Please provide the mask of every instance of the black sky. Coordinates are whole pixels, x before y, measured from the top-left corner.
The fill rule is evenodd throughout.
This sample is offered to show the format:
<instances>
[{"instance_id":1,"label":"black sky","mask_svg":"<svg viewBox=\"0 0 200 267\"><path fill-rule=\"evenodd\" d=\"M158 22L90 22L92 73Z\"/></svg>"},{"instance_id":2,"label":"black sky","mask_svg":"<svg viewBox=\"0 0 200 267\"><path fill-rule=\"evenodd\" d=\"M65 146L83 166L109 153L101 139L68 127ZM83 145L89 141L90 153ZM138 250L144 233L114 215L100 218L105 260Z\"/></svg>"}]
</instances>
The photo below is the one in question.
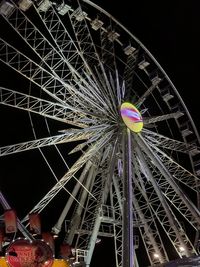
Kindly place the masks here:
<instances>
[{"instance_id":1,"label":"black sky","mask_svg":"<svg viewBox=\"0 0 200 267\"><path fill-rule=\"evenodd\" d=\"M200 125L197 110L199 103L199 74L200 42L198 37L200 33L200 29L199 2L194 0L189 2L184 0L166 1L150 1L146 0L134 1L129 0L119 1L112 0L106 1L95 0L95 2L104 7L116 18L130 30L146 47L153 55L167 73L179 92L185 102L195 121Z\"/></svg>"}]
</instances>

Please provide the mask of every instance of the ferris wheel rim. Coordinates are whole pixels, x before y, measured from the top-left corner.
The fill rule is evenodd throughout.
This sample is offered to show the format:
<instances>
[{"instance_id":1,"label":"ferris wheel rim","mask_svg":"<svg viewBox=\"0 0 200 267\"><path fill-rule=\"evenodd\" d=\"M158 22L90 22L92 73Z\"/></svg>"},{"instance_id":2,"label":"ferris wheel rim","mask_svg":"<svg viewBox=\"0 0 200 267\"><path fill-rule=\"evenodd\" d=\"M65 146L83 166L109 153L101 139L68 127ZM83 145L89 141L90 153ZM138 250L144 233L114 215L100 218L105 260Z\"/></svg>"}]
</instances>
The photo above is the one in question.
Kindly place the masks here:
<instances>
[{"instance_id":1,"label":"ferris wheel rim","mask_svg":"<svg viewBox=\"0 0 200 267\"><path fill-rule=\"evenodd\" d=\"M93 120L94 120L94 121L93 128L96 126L99 126L99 129L94 129L94 133L97 134L97 130L102 131L102 133L98 133L97 137L93 136L89 137L89 141L87 142L86 140L85 145L89 147L89 149L88 150L84 150L84 148L80 146L78 147L79 151L84 151L84 156L76 162L74 166L69 169L68 173L72 172L73 168L74 168L74 172L79 171L83 167L82 163L92 162L96 167L97 165L100 169L100 162L107 164L108 164L108 160L107 159L109 155L111 147L117 142L116 140L121 140L121 133L118 137L119 139L115 136L117 136L119 131L123 131L124 127L122 123L121 124L121 119L118 113L119 112L118 105L117 107L115 103L112 103L112 100L117 96L113 96L113 91L110 95L111 100L108 100L108 104L107 106L108 110L104 110L101 104L97 103L98 104L96 108L97 111L103 111L105 112L101 114L100 118L95 120L91 117L87 116L84 122L86 126L81 130L78 131L80 132L85 130L83 129L90 129L90 123L91 125ZM144 154L145 159L149 161L150 163L150 159L149 155L153 155L152 154L154 150L154 153L158 153L159 157L166 161L164 162L168 164L167 153L163 152L163 155L161 152L159 146L163 146L164 142L169 142L169 139L165 138L165 136L159 136L159 134L156 135L158 136L153 136L153 133L150 139L144 139L146 143L142 143L143 139L139 140L136 136L135 140L140 143L141 146L138 149L138 151L134 157L134 158L137 162L138 166L141 168L141 163L144 167L143 163L144 164L143 158L140 153L140 149L142 149L146 151ZM181 106L185 112L186 113L186 117L189 118L189 121L194 130L199 143L199 136L197 130L189 113L182 99L177 90L169 78L160 65L156 60L151 54L135 36L134 36L121 24L105 11L99 7L98 6L98 10L106 15L109 15L109 18L111 18L113 22L114 22L131 37L138 43L140 49L141 48L146 53L155 64L164 76L164 79L166 79L171 88L175 93L177 98L180 102ZM79 77L82 75L82 80L86 79L85 80L85 85L87 84L89 89L88 89L86 97L87 101L83 102L81 108L83 108L84 104L88 104L89 102L89 93L93 91L90 87L90 86L95 84L97 89L98 89L99 83L104 89L104 94L110 90L113 90L115 83L114 84L115 79L120 79L118 75L117 74L113 74L109 76L109 71L108 72L102 63L102 66L100 67L96 73L99 75L98 79L98 83L96 82L97 80L92 84L88 73L88 76L83 73L81 73ZM77 82L76 85L76 90L70 85L68 89L69 89L69 93L74 94L76 98L74 104L78 103L78 98L79 96L82 100L84 97L83 93L83 89L85 89L83 85L79 86ZM161 115L154 119L154 123L158 123L160 119L160 121L164 120L164 121L171 117L166 114L166 112L161 108L162 109L159 111L163 111L162 115ZM71 178L65 174L62 179L58 182L61 184L60 188L57 184L55 187L58 193L66 183L66 178L70 180ZM165 194L168 198L168 200L178 201L178 197L177 199L173 199L173 197L168 194L167 190L165 191L161 181L157 180L157 181L159 185L162 189ZM146 90L138 101L142 103L142 106L146 96L149 97L147 90ZM185 147L182 144L175 141L177 140L173 140L171 145L175 144L177 149L179 147L180 151L183 152L183 147L181 151L181 146ZM155 162L153 162L155 166L154 165L155 170L157 168L161 173L161 168L159 164L159 160ZM96 171L94 166L89 172L86 167L85 173L87 170L88 172L87 176L92 176L92 173ZM137 190L141 190L142 186L148 186L146 182L142 185L142 181L138 179L140 181L141 185L137 185ZM174 114L171 118L175 119L177 124L179 123L179 119L178 115L174 113ZM153 147L156 143L156 138L160 138L159 141L158 148L156 147L153 151ZM83 0L86 4L91 4L96 8L95 4L88 0ZM90 108L89 112L92 114L92 110L95 106L95 102L94 100L93 105L91 104ZM106 120L104 120L103 115L107 114L107 113L110 108L110 112ZM98 152L105 153L105 157L98 155L100 154L95 155L97 151L98 149ZM114 194L115 201L118 197L119 199L119 193L121 192L118 192L118 196L116 192L112 194ZM103 203L100 208L101 212L101 216L103 214L104 210ZM141 175L142 175L144 179L147 179L145 171L140 174ZM156 213L156 207L155 209L152 205L151 210L152 213ZM152 171L152 172L156 171L152 168L152 164L150 169L146 166L147 167L147 171ZM94 229L93 236L91 237L95 237L97 234L97 229ZM151 124L151 123L144 119L145 124L146 122L146 127ZM105 195L109 193L106 190L109 188L105 187L106 194L105 192L104 194L105 199L107 198ZM90 255L88 257L88 262L90 262L92 255L90 251ZM94 96L99 98L97 99L101 99L100 93L99 95L98 93ZM108 88L106 88L103 82L103 78L105 78L105 84L107 84ZM91 197L96 198L95 201L97 199L94 193L91 193ZM140 218L139 222L141 220L142 216L141 214L137 214L138 218L140 217ZM144 220L144 225L148 226L148 221ZM146 138L145 134L148 135L148 131L144 131L144 138ZM112 123L109 124L109 118L113 118ZM92 183L97 186L93 180L92 182L92 177L90 177L91 181L91 185ZM163 221L161 221L161 224L164 224L164 219L166 219L167 218L163 216ZM170 150L172 147L165 145L167 146L163 148L166 148ZM178 167L179 166L174 163L174 168L176 167L178 171ZM98 172L94 175L96 175L97 180L101 178L98 177ZM91 144L94 144L94 149L92 148L90 150L90 145L93 146ZM146 240L151 237L149 233L149 236L145 236ZM121 148L119 144L119 149L118 153L121 153ZM152 219L157 220L158 220L157 215L157 213L156 216ZM89 60L89 56L85 58L85 61ZM36 210L31 210L34 211L39 211L39 205ZM23 107L18 104L17 108L21 108ZM144 197L144 199L148 196L142 196L142 192L141 194L141 198ZM94 248L95 243L90 240L90 242L93 242L92 245ZM158 252L160 248L159 248L155 246L153 247L156 248ZM81 90L80 91L79 93L78 91L76 95L77 88ZM4 99L4 104L8 105L8 101L7 103ZM155 98L155 103L158 104L156 97ZM121 160L121 156L119 156L117 160ZM114 163L111 167L111 169L115 167ZM49 198L46 203L47 205L49 202L50 198ZM95 223L98 225L101 222L99 221ZM167 171L166 173L165 171L165 177L168 175ZM149 249L152 253L152 247L150 248L149 246ZM28 106L25 106L25 109L28 110ZM143 111L144 113L143 117L145 118L145 111ZM116 123L118 119L119 121L120 119L120 123ZM109 126L104 128L104 124ZM117 185L113 186L116 190L117 186ZM51 198L51 193L49 190L49 195ZM159 84L156 84L152 86L155 87ZM167 97L164 101L168 102ZM116 108L113 112L112 107ZM119 166L118 170L119 172L121 171ZM170 212L167 208L167 206L165 206L168 212ZM102 52L105 52L109 50L106 50L106 49ZM137 173L137 177L139 177L139 173ZM178 242L175 247L178 250L177 246ZM169 124L168 123L169 127L171 126L170 122ZM117 184L117 181L112 182ZM87 189L88 193L89 192L91 190ZM117 240L115 240L116 244L117 247ZM57 91L62 93L64 92L62 91ZM111 104L111 106L109 106L109 101ZM41 205L42 209L45 207ZM184 210L182 207L182 212L184 212ZM119 249L119 256L121 252ZM120 44L122 49L123 45ZM59 104L62 105L63 101ZM80 108L78 105L75 107ZM77 112L82 109L76 110ZM105 169L105 174L108 174L107 173ZM120 207L116 207L119 209L118 212L120 209ZM134 101L132 105L135 105ZM84 111L81 115L82 117L83 115ZM153 117L151 121L152 123L153 121ZM179 129L181 136L181 130ZM171 181L171 178L169 178L169 181ZM54 189L53 187L52 191L53 193ZM42 203L44 204L44 202L42 199ZM196 147L194 146L195 147L191 147L191 149ZM81 51L81 46L79 48ZM111 68L109 70L112 70L112 66ZM92 104L92 99L91 97L91 102ZM80 118L79 116L77 122ZM105 136L103 137L103 132ZM69 204L67 208L69 209ZM151 259L153 262L153 257ZM137 136L140 138L140 135ZM75 181L78 182L78 179ZM109 53L107 52L107 56ZM110 54L111 56L112 56L111 52ZM126 64L128 63L124 63L124 65ZM122 96L120 99L122 100ZM117 125L117 129L116 131L116 127ZM66 133L67 135L67 131L66 129ZM71 133L74 134L75 137L75 133ZM188 141L186 140L184 139L184 141ZM187 202L185 199L185 203ZM180 236L180 240L182 240ZM126 151L122 152L125 153ZM156 184L155 187L153 188L156 188ZM180 254L178 255L181 255L181 251ZM97 58L99 58L98 55ZM116 85L119 86L119 84ZM75 31L74 34L75 36ZM165 96L164 94L163 97ZM86 110L85 113L86 115ZM173 184L172 182L171 185ZM160 198L161 200L161 195ZM94 155L94 159L93 158ZM89 184L88 187L89 188Z\"/></svg>"}]
</instances>

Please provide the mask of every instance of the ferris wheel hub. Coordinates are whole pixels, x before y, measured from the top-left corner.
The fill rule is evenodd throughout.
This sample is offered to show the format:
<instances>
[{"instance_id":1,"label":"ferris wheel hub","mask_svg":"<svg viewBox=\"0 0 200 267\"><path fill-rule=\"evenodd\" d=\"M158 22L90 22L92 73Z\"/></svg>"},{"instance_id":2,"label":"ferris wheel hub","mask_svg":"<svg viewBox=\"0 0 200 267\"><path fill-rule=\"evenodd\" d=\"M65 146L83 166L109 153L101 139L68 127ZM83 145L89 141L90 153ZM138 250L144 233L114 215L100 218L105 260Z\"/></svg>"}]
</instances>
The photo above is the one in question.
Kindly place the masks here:
<instances>
[{"instance_id":1,"label":"ferris wheel hub","mask_svg":"<svg viewBox=\"0 0 200 267\"><path fill-rule=\"evenodd\" d=\"M136 133L142 132L141 131L143 127L143 120L141 114L136 107L132 104L128 102L124 102L121 106L120 111L122 118L123 121L128 128L132 131Z\"/></svg>"}]
</instances>

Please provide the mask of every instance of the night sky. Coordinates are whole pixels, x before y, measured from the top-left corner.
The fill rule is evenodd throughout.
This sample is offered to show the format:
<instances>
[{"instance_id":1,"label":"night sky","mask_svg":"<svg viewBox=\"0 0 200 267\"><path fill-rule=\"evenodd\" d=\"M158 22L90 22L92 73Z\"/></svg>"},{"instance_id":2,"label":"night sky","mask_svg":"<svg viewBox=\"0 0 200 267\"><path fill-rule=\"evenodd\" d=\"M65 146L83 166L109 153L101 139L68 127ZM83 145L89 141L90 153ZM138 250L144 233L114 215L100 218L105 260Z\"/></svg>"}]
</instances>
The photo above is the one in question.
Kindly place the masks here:
<instances>
[{"instance_id":1,"label":"night sky","mask_svg":"<svg viewBox=\"0 0 200 267\"><path fill-rule=\"evenodd\" d=\"M167 0L159 1L137 0L139 1L127 0L120 1L112 0L104 0L106 1L95 0L94 2L98 4L110 13L117 19L144 44L157 60L166 72L178 90L190 112L200 133L199 106L199 82L200 46L199 42L200 30L200 21L198 1L194 0L189 2L185 0ZM22 218L29 210L44 194L43 190L48 191L54 183L54 178L48 179L48 183L46 177L51 175L39 151L26 152L26 156L19 153L17 156L11 155L0 159L0 185L11 206L15 208L19 217ZM0 107L0 146L26 141L33 139L33 134L28 115L21 111L16 111L11 108L5 107ZM113 257L106 248L113 245L111 241L106 240L98 245L95 251L94 258L96 259L91 267L96 266L113 267L112 262ZM13 88L19 85L12 82L12 77L4 76L0 74L2 86L10 85ZM62 174L65 167L58 159L52 158L56 172ZM56 223L56 218L53 217L55 206L50 208L49 212L45 216L52 218ZM68 151L61 146L62 153L67 156ZM6 71L6 66L1 66L0 70ZM19 81L20 86L23 86L24 81ZM53 135L55 130L52 126L51 130ZM45 137L47 132L42 133ZM55 208L62 210L59 206ZM34 189L35 184L39 185ZM0 31L4 30L0 26ZM29 203L25 199L30 199Z\"/></svg>"},{"instance_id":2,"label":"night sky","mask_svg":"<svg viewBox=\"0 0 200 267\"><path fill-rule=\"evenodd\" d=\"M146 1L148 0L132 1L128 0L122 1L113 1L115 0L104 1L96 0L95 2L104 7L116 18L130 30L146 47L150 51L166 72L176 87L185 102L195 121L195 122L200 124L197 112L197 107L199 104L198 90L199 84L199 58L200 54L199 49L200 42L198 37L200 33L200 19L198 11L199 9L199 4L196 0L189 2L184 0L166 1Z\"/></svg>"}]
</instances>

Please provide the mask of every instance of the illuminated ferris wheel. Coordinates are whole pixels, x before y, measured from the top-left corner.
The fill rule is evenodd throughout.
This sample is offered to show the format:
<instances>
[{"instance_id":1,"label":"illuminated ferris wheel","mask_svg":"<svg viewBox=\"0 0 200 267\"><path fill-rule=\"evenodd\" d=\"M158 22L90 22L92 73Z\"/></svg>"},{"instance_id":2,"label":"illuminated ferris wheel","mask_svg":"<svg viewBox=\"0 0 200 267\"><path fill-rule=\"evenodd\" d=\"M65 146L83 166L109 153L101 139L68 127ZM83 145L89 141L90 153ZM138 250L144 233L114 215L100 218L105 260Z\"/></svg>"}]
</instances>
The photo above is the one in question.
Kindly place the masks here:
<instances>
[{"instance_id":1,"label":"illuminated ferris wheel","mask_svg":"<svg viewBox=\"0 0 200 267\"><path fill-rule=\"evenodd\" d=\"M199 208L200 162L199 135L192 119L181 97L166 73L152 55L139 40L107 12L89 0L57 2L46 0L42 1L20 0L16 2L9 0L1 0L0 5L1 25L6 26L7 31L0 34L0 61L14 76L16 88L0 87L0 104L28 113L34 136L33 140L14 144L0 147L0 156L18 157L19 153L26 153L35 149L39 150L48 169L49 180L54 179L54 185L46 191L42 192L43 196L39 202L34 205L30 212L42 213L50 206L54 206L54 200L62 194L62 211L55 225L52 225L52 231L58 236L64 224L66 230L63 240L76 249L86 266L90 265L97 241L103 237L114 239L115 267L145 266L140 264L141 247L147 260L146 266L153 266L168 262L173 259L198 255L200 216ZM65 165L65 171L62 175L54 172L54 167L48 158L50 149L52 154L59 158ZM66 148L68 155L63 156L61 146ZM46 127L46 136L38 135ZM28 215L21 221L25 226ZM27 86L20 86L22 79Z\"/></svg>"}]
</instances>

